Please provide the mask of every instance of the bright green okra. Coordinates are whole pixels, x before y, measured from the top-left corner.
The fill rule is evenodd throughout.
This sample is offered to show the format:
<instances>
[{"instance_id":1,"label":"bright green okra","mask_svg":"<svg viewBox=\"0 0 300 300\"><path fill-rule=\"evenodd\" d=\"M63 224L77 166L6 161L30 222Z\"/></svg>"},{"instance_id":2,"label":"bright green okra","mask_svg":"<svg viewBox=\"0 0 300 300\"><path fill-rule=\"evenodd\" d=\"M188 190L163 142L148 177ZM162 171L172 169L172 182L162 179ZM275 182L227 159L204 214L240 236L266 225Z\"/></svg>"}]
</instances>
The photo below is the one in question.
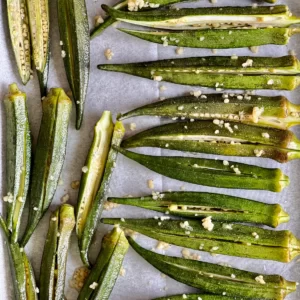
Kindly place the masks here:
<instances>
[{"instance_id":1,"label":"bright green okra","mask_svg":"<svg viewBox=\"0 0 300 300\"><path fill-rule=\"evenodd\" d=\"M19 300L37 300L38 298L37 293L38 289L37 289L33 270L30 262L23 248L20 248L18 243L11 242L11 238L10 233L6 225L4 220L0 214L0 226L4 234L9 251L10 260L12 277L13 277L13 284L14 288L15 298Z\"/></svg>"},{"instance_id":2,"label":"bright green okra","mask_svg":"<svg viewBox=\"0 0 300 300\"><path fill-rule=\"evenodd\" d=\"M291 232L286 230L278 231L263 229L259 227L213 221L210 216L201 220L202 224L199 220L171 220L164 216L156 219L120 219L106 218L102 219L103 224L119 225L125 228L138 232L155 239L168 243L192 249L205 251L217 254L221 254L258 259L263 259L284 262L289 262L300 254L300 242Z\"/></svg>"},{"instance_id":3,"label":"bright green okra","mask_svg":"<svg viewBox=\"0 0 300 300\"><path fill-rule=\"evenodd\" d=\"M299 86L300 82L300 77L296 75L300 73L299 62L295 56L290 55L281 57L256 57L218 56L196 57L177 59L171 59L147 62L124 64L113 64L97 65L100 70L121 72L150 79L157 81L165 81L179 84L204 86L219 89L261 89L284 90L293 90Z\"/></svg>"},{"instance_id":4,"label":"bright green okra","mask_svg":"<svg viewBox=\"0 0 300 300\"><path fill-rule=\"evenodd\" d=\"M187 259L162 255L145 249L138 245L133 239L129 237L129 242L135 251L156 268L165 274L176 280L204 291L212 294L221 295L225 292L227 297L237 297L270 300L282 300L289 294L296 290L296 282L289 281L278 275L263 275L229 267L222 266L215 264ZM262 284L260 279L266 283Z\"/></svg>"},{"instance_id":5,"label":"bright green okra","mask_svg":"<svg viewBox=\"0 0 300 300\"><path fill-rule=\"evenodd\" d=\"M280 5L274 6L272 10L269 6L250 7L252 6L240 7L216 7L188 8L184 8L177 10L160 10L141 12L128 12L115 9L103 4L102 8L112 17L117 20L143 26L173 30L184 29L194 30L206 28L249 28L254 27L258 28L277 27L288 27L294 24L300 24L300 18L292 15L288 7L284 5Z\"/></svg>"},{"instance_id":6,"label":"bright green okra","mask_svg":"<svg viewBox=\"0 0 300 300\"><path fill-rule=\"evenodd\" d=\"M214 30L210 29L187 31L165 32L161 31L141 31L122 28L119 30L128 34L147 41L164 45L184 47L201 48L218 49L235 48L259 46L272 44L275 45L287 45L291 36L300 32L298 28L274 28L252 29L218 29Z\"/></svg>"},{"instance_id":7,"label":"bright green okra","mask_svg":"<svg viewBox=\"0 0 300 300\"><path fill-rule=\"evenodd\" d=\"M115 227L112 231L105 235L102 241L101 245L101 249L96 262L79 294L78 300L108 300L111 292L114 286L119 274L123 261L125 255L128 249L129 245L123 231L119 228Z\"/></svg>"},{"instance_id":8,"label":"bright green okra","mask_svg":"<svg viewBox=\"0 0 300 300\"><path fill-rule=\"evenodd\" d=\"M83 262L86 266L90 266L88 255L89 248L96 230L102 212L105 199L109 186L110 181L116 162L118 152L113 148L120 146L122 140L125 132L122 122L118 121L114 127L114 131L112 136L111 145L106 161L105 167L101 182L98 190L94 190L96 193L93 200L90 205L84 224L85 225L81 229L79 237L79 245L81 258ZM79 224L81 220L77 220L77 224Z\"/></svg>"},{"instance_id":9,"label":"bright green okra","mask_svg":"<svg viewBox=\"0 0 300 300\"><path fill-rule=\"evenodd\" d=\"M151 170L168 177L179 180L201 185L223 188L266 190L275 192L279 192L285 187L289 185L289 178L282 173L280 169L272 169L228 161L177 156L157 156L145 155L128 151L122 148L116 148L120 153L146 167Z\"/></svg>"},{"instance_id":10,"label":"bright green okra","mask_svg":"<svg viewBox=\"0 0 300 300\"><path fill-rule=\"evenodd\" d=\"M300 158L300 142L293 132L286 130L267 128L242 124L236 125L216 119L212 121L180 122L166 124L143 131L123 141L122 147L126 148L145 147L157 147L166 149L213 154L229 156L262 157L274 159L279 162L284 163L294 159Z\"/></svg>"},{"instance_id":11,"label":"bright green okra","mask_svg":"<svg viewBox=\"0 0 300 300\"><path fill-rule=\"evenodd\" d=\"M147 115L154 116L166 117L174 119L207 120L212 120L216 119L233 122L239 122L254 125L270 127L282 129L286 129L292 126L300 124L300 106L292 103L282 96L278 96L272 97L256 95L227 93L211 94L202 95L200 94L196 96L186 96L171 98L165 100L152 103L138 108L118 116L120 120L136 116L143 116Z\"/></svg>"},{"instance_id":12,"label":"bright green okra","mask_svg":"<svg viewBox=\"0 0 300 300\"><path fill-rule=\"evenodd\" d=\"M58 0L58 19L60 32L61 46L62 51L61 52L64 62L66 73L71 90L76 109L76 129L80 129L83 120L84 106L86 97L89 78L90 58L90 48L89 29L86 5L84 0Z\"/></svg>"},{"instance_id":13,"label":"bright green okra","mask_svg":"<svg viewBox=\"0 0 300 300\"><path fill-rule=\"evenodd\" d=\"M21 243L24 247L25 246L39 222L51 203L55 193L65 158L69 121L72 103L69 98L61 88L52 88L49 93L42 103L43 114L36 149L33 165L31 183L29 197L29 214L27 227Z\"/></svg>"},{"instance_id":14,"label":"bright green okra","mask_svg":"<svg viewBox=\"0 0 300 300\"><path fill-rule=\"evenodd\" d=\"M200 294L185 294L185 298L183 299L191 300L201 300L199 299L206 300L231 300L232 298L224 296L225 295L218 295ZM169 296L157 298L151 300L182 300L183 298L183 296L182 294L180 295ZM234 297L235 300L250 300L253 298L246 298L248 299L238 297Z\"/></svg>"},{"instance_id":15,"label":"bright green okra","mask_svg":"<svg viewBox=\"0 0 300 300\"><path fill-rule=\"evenodd\" d=\"M9 94L5 97L4 101L6 112L6 150L7 164L6 168L7 172L7 196L3 197L7 204L7 226L11 234L11 241L15 244L18 240L19 231L22 213L25 205L29 184L31 160L31 140L26 101L26 94L20 91L15 83L14 83L9 86Z\"/></svg>"},{"instance_id":16,"label":"bright green okra","mask_svg":"<svg viewBox=\"0 0 300 300\"><path fill-rule=\"evenodd\" d=\"M71 235L75 225L75 218L73 205L64 204L51 214L49 228L45 244L44 249L41 267L40 282L40 299L59 300L64 298L64 291L66 271L67 258L70 240Z\"/></svg>"},{"instance_id":17,"label":"bright green okra","mask_svg":"<svg viewBox=\"0 0 300 300\"><path fill-rule=\"evenodd\" d=\"M30 34L28 15L27 9L26 0L7 0L7 12L10 35L11 42L18 70L21 80L24 85L30 80L31 72L32 72L31 59Z\"/></svg>"},{"instance_id":18,"label":"bright green okra","mask_svg":"<svg viewBox=\"0 0 300 300\"><path fill-rule=\"evenodd\" d=\"M278 225L289 221L289 215L283 209L280 204L267 204L243 198L221 194L198 192L163 192L148 196L138 197L127 197L123 198L111 197L107 199L111 202L126 205L130 205L152 210L177 216L196 219L200 219L211 216L215 220L229 222L245 222L262 224L277 228Z\"/></svg>"}]
</instances>

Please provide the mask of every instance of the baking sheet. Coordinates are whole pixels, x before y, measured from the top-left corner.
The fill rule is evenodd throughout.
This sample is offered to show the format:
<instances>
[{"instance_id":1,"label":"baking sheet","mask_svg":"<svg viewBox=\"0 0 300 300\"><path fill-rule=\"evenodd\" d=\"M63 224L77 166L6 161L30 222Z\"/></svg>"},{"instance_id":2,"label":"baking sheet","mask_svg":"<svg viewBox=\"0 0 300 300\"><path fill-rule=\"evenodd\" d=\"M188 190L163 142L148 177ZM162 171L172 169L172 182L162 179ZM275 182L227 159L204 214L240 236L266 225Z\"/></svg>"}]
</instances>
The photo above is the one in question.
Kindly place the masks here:
<instances>
[{"instance_id":1,"label":"baking sheet","mask_svg":"<svg viewBox=\"0 0 300 300\"><path fill-rule=\"evenodd\" d=\"M140 40L120 32L111 26L99 37L91 41L91 70L84 122L81 131L74 130L75 110L73 109L68 141L67 154L62 174L63 185L59 186L50 209L52 212L60 203L60 198L67 193L70 195L70 203L76 205L77 192L71 189L70 185L72 181L80 179L81 172L93 135L93 127L103 110L111 110L114 115L157 100L161 97L179 96L200 88L161 83L124 74L100 71L95 67L100 63L108 63L103 52L109 47L114 53L111 63L122 63L180 57L175 52L176 47L166 47ZM279 194L263 191L244 191L209 188L181 182L163 177L119 155L116 168L111 182L110 195L119 196L131 195L138 196L152 193L147 184L148 179L154 179L155 191L174 190L208 191L235 195L270 203L279 202L291 216L291 222L280 225L279 229L290 229L300 238L300 188L299 179L300 161L294 161L283 165L267 159L252 158L230 158L234 161L241 161L268 167L279 167L290 176L291 185ZM125 277L119 277L111 296L110 300L146 300L161 296L192 292L196 290L166 277L162 277L160 272L150 265L130 249L124 261ZM36 142L41 116L41 109L37 76L23 88L17 73L8 33L5 1L0 1L0 100L5 96L8 84L15 82L27 93L29 114L34 143ZM278 273L291 280L300 281L300 266L298 258L288 264L270 261L238 258L221 255L214 257L207 253L198 251L202 260L217 263L227 263L233 266L264 274ZM69 90L62 62L56 12L56 1L51 1L51 55L49 87L62 87ZM39 269L48 225L49 211L42 220L25 250L32 262L37 279L39 275ZM300 35L292 38L290 46L260 47L258 54L251 53L249 49L218 50L217 55L265 55L275 56L286 55L291 48L300 54ZM1 238L0 249L0 283L1 299L13 299L13 293L6 248ZM68 285L69 280L77 267L81 266L75 232L73 234L69 253L65 294L68 300L76 299L78 293ZM105 211L102 216L121 217L152 217L160 214L132 207L121 206L110 211ZM5 182L5 131L4 108L1 104L0 134L1 152L0 166L1 174L0 196L6 195ZM128 135L133 133L129 128L129 123L134 122L137 126L136 132L162 123L158 118L142 117L124 121ZM89 19L92 28L95 15L104 14L100 6L104 1L87 0ZM102 236L110 227L99 224L96 238L92 246L94 258L99 250ZM192 49L185 48L181 57L213 55L210 50ZM217 5L251 5L255 2L244 0L219 0ZM136 240L148 249L156 247L156 241L139 235ZM288 4L295 15L300 15L300 7L298 0L280 1ZM295 103L300 104L299 89L293 92L281 92ZM181 247L171 246L165 254L181 256ZM186 4L183 6L211 6L207 0ZM285 298L292 300L300 299L300 288L297 292ZM153 155L166 154L167 150L151 149ZM158 89L162 84L168 88L163 92ZM205 94L213 90L201 88ZM300 128L293 129L300 137ZM278 94L275 92L259 92L263 94ZM123 23L121 27L132 27ZM111 5L114 1L104 2ZM198 155L204 157L211 157L208 155ZM147 148L142 152L149 152Z\"/></svg>"}]
</instances>

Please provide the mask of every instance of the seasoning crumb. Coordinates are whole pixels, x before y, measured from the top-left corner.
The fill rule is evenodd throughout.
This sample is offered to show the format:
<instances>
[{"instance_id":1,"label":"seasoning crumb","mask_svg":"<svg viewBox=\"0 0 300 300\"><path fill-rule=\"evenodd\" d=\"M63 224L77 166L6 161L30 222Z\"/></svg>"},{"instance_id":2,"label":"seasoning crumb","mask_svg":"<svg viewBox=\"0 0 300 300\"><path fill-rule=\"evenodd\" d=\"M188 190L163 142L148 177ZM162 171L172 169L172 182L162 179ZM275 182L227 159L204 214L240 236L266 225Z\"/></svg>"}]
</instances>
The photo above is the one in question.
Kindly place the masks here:
<instances>
[{"instance_id":1,"label":"seasoning crumb","mask_svg":"<svg viewBox=\"0 0 300 300\"><path fill-rule=\"evenodd\" d=\"M214 224L212 222L212 218L213 217L209 216L203 219L202 220L202 226L209 231L212 231L214 227Z\"/></svg>"},{"instance_id":2,"label":"seasoning crumb","mask_svg":"<svg viewBox=\"0 0 300 300\"><path fill-rule=\"evenodd\" d=\"M183 54L184 50L183 47L179 47L177 48L176 49L176 54L179 55Z\"/></svg>"},{"instance_id":3,"label":"seasoning crumb","mask_svg":"<svg viewBox=\"0 0 300 300\"><path fill-rule=\"evenodd\" d=\"M107 201L105 201L104 204L104 209L108 211L113 209L119 206L119 204Z\"/></svg>"},{"instance_id":4,"label":"seasoning crumb","mask_svg":"<svg viewBox=\"0 0 300 300\"><path fill-rule=\"evenodd\" d=\"M170 246L171 245L167 243L162 241L158 241L157 246L156 244L156 249L159 250L167 250Z\"/></svg>"},{"instance_id":5,"label":"seasoning crumb","mask_svg":"<svg viewBox=\"0 0 300 300\"><path fill-rule=\"evenodd\" d=\"M94 20L95 24L95 26L96 26L103 23L104 22L104 18L103 20L102 16L99 15L95 16Z\"/></svg>"},{"instance_id":6,"label":"seasoning crumb","mask_svg":"<svg viewBox=\"0 0 300 300\"><path fill-rule=\"evenodd\" d=\"M110 48L109 48L105 50L104 54L107 60L111 60L113 58L114 54Z\"/></svg>"},{"instance_id":7,"label":"seasoning crumb","mask_svg":"<svg viewBox=\"0 0 300 300\"><path fill-rule=\"evenodd\" d=\"M266 284L266 281L265 283L264 279L262 275L260 275L255 278L256 282L260 283L261 284Z\"/></svg>"},{"instance_id":8,"label":"seasoning crumb","mask_svg":"<svg viewBox=\"0 0 300 300\"><path fill-rule=\"evenodd\" d=\"M201 256L199 254L195 253L191 253L189 249L183 248L185 249L182 249L181 253L183 258L188 259L196 260L200 260L201 258Z\"/></svg>"},{"instance_id":9,"label":"seasoning crumb","mask_svg":"<svg viewBox=\"0 0 300 300\"><path fill-rule=\"evenodd\" d=\"M120 276L124 277L126 273L126 271L124 267L122 266L119 273L120 275Z\"/></svg>"},{"instance_id":10,"label":"seasoning crumb","mask_svg":"<svg viewBox=\"0 0 300 300\"><path fill-rule=\"evenodd\" d=\"M82 167L82 171L83 173L87 173L88 172L88 168L89 167L86 166Z\"/></svg>"},{"instance_id":11,"label":"seasoning crumb","mask_svg":"<svg viewBox=\"0 0 300 300\"><path fill-rule=\"evenodd\" d=\"M148 179L150 180L147 180L147 184L149 189L154 189L154 181L152 179Z\"/></svg>"},{"instance_id":12,"label":"seasoning crumb","mask_svg":"<svg viewBox=\"0 0 300 300\"><path fill-rule=\"evenodd\" d=\"M72 181L71 184L71 188L75 190L79 188L80 184L80 181L78 180L74 181Z\"/></svg>"},{"instance_id":13,"label":"seasoning crumb","mask_svg":"<svg viewBox=\"0 0 300 300\"><path fill-rule=\"evenodd\" d=\"M136 130L136 123L130 123L130 130L132 131Z\"/></svg>"},{"instance_id":14,"label":"seasoning crumb","mask_svg":"<svg viewBox=\"0 0 300 300\"><path fill-rule=\"evenodd\" d=\"M97 282L93 282L89 287L90 288L94 290L95 290L98 285L98 283Z\"/></svg>"}]
</instances>

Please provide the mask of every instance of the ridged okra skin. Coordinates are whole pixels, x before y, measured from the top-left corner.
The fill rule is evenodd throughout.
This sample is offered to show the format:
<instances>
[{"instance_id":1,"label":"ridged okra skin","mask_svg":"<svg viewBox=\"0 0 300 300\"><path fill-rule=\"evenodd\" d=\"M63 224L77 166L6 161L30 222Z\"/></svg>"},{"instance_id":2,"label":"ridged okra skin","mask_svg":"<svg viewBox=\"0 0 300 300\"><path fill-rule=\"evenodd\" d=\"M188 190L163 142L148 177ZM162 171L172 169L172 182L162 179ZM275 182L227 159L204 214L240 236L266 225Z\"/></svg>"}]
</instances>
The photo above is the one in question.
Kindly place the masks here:
<instances>
[{"instance_id":1,"label":"ridged okra skin","mask_svg":"<svg viewBox=\"0 0 300 300\"><path fill-rule=\"evenodd\" d=\"M7 204L7 226L11 234L11 239L14 243L18 241L19 231L22 213L26 202L29 185L31 161L31 144L30 127L28 117L26 101L26 94L19 90L16 84L14 83L9 86L9 92L4 101L6 113L6 153L7 163L6 167L7 175L7 196L3 197Z\"/></svg>"},{"instance_id":2,"label":"ridged okra skin","mask_svg":"<svg viewBox=\"0 0 300 300\"><path fill-rule=\"evenodd\" d=\"M119 152L129 158L137 162L151 170L168 177L175 179L200 185L211 186L222 188L247 189L260 190L267 190L275 192L279 192L285 187L289 185L289 178L282 173L280 169L272 169L227 161L177 156L157 156L145 155L129 151L122 148L114 148Z\"/></svg>"},{"instance_id":3,"label":"ridged okra skin","mask_svg":"<svg viewBox=\"0 0 300 300\"><path fill-rule=\"evenodd\" d=\"M124 148L145 147L157 147L166 149L222 155L233 156L263 157L270 158L282 163L286 162L293 159L300 158L300 143L296 136L290 131L286 130L266 128L244 124L232 125L235 123L223 122L216 119L212 121L180 122L167 124L152 128L139 133L123 141L122 145Z\"/></svg>"},{"instance_id":4,"label":"ridged okra skin","mask_svg":"<svg viewBox=\"0 0 300 300\"><path fill-rule=\"evenodd\" d=\"M69 98L61 88L52 88L49 93L42 103L43 114L34 158L29 196L29 214L27 227L21 243L22 246L25 246L39 222L51 203L55 193L63 165L66 153L66 148L69 122L72 103Z\"/></svg>"},{"instance_id":5,"label":"ridged okra skin","mask_svg":"<svg viewBox=\"0 0 300 300\"><path fill-rule=\"evenodd\" d=\"M76 129L80 129L83 120L84 106L86 97L89 78L90 58L90 45L88 19L85 0L58 0L58 20L59 24L62 54L67 77L71 90L76 109Z\"/></svg>"},{"instance_id":6,"label":"ridged okra skin","mask_svg":"<svg viewBox=\"0 0 300 300\"><path fill-rule=\"evenodd\" d=\"M219 299L217 295L222 295L226 299L223 293L225 292L227 297L231 299L246 299L282 300L289 294L296 290L296 283L289 281L278 275L263 275L242 270L199 261L175 257L171 257L152 252L143 248L136 243L133 239L129 237L129 242L135 251L156 268L165 274L178 281L202 290L205 292L216 295L216 298L204 298L204 300ZM266 284L258 282L261 277Z\"/></svg>"},{"instance_id":7,"label":"ridged okra skin","mask_svg":"<svg viewBox=\"0 0 300 300\"><path fill-rule=\"evenodd\" d=\"M200 219L211 216L215 220L229 222L242 222L264 224L272 227L276 227L280 224L289 221L289 215L283 209L280 204L267 204L243 198L221 194L198 192L190 192L164 192L146 196L138 197L129 197L121 198L111 197L107 200L118 204L135 206L185 218Z\"/></svg>"},{"instance_id":8,"label":"ridged okra skin","mask_svg":"<svg viewBox=\"0 0 300 300\"><path fill-rule=\"evenodd\" d=\"M282 129L286 129L295 125L300 124L300 106L292 103L286 98L282 96L275 96L271 97L258 95L240 94L231 93L203 94L201 92L195 96L184 96L167 99L139 107L123 114L119 114L118 119L122 120L130 117L147 115L152 116L168 117L174 120L180 119L201 120L212 120L216 119L233 122L239 122L248 124Z\"/></svg>"}]
</instances>

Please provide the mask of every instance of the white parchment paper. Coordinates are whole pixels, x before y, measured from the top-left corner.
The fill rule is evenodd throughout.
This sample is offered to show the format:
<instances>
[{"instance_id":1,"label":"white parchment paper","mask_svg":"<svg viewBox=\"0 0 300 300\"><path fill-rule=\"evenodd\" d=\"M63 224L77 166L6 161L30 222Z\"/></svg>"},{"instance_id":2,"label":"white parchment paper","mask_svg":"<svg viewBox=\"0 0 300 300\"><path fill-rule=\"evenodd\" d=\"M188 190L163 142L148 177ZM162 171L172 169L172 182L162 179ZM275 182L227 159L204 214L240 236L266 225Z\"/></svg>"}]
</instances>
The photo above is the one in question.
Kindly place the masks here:
<instances>
[{"instance_id":1,"label":"white parchment paper","mask_svg":"<svg viewBox=\"0 0 300 300\"><path fill-rule=\"evenodd\" d=\"M120 32L115 27L110 27L99 37L91 41L91 73L83 126L79 132L74 129L75 112L73 108L68 140L67 155L62 174L63 185L59 186L50 209L52 212L60 203L60 198L67 193L70 195L70 203L76 205L77 191L70 188L71 181L80 179L81 172L93 135L93 128L103 110L112 110L114 117L119 112L124 112L141 105L156 101L161 97L178 96L199 88L161 83L124 74L100 71L95 67L100 63L108 63L103 52L109 47L114 53L112 63L122 63L180 57L175 53L176 47L166 47L140 40ZM116 169L112 178L110 195L124 196L129 194L135 196L145 195L152 192L147 185L147 179L154 179L155 191L174 190L209 191L241 196L270 203L280 202L291 215L291 222L281 225L279 229L290 229L300 238L300 186L299 182L300 160L282 165L268 159L234 158L230 160L256 164L267 167L279 167L290 176L291 185L279 194L263 191L244 191L209 188L181 182L163 177L119 155ZM193 292L192 288L166 277L162 277L160 272L154 268L130 249L124 261L125 277L119 277L111 296L110 300L146 300L161 296ZM23 88L19 79L10 43L6 15L6 1L0 1L0 100L5 96L8 84L15 82L27 93L29 114L34 143L37 137L41 118L41 108L37 76ZM199 251L202 260L217 263L226 262L233 266L264 274L278 273L291 280L300 281L300 265L296 259L288 264L276 262L231 257L222 255L212 257L210 254ZM51 1L51 57L49 87L62 87L69 90L61 57L56 9L56 1ZM39 270L49 219L49 211L42 220L25 250L32 262L37 278L39 277ZM217 55L265 55L275 56L286 55L291 48L300 54L300 35L292 38L290 46L260 47L258 54L251 53L249 49L219 50ZM0 299L13 299L13 290L6 248L1 238L0 249ZM76 299L78 293L68 285L75 268L81 265L75 232L72 237L69 253L65 294L68 300ZM154 217L157 213L132 207L121 206L111 211L105 211L102 216L123 217ZM1 175L0 182L0 196L6 195L5 152L5 129L4 108L1 104L1 122L0 141L2 146L0 164ZM158 118L143 117L131 119L124 122L128 130L127 135L134 133L129 129L130 122L135 122L137 126L136 132L157 125L161 122ZM87 0L91 29L95 15L104 15L101 7L102 1ZM96 238L93 247L94 258L100 249L101 239L110 227L99 224ZM213 55L210 50L193 49L185 48L181 57ZM255 2L250 0L219 0L218 5L251 5ZM139 235L137 241L149 249L156 246L156 241ZM300 15L300 6L298 0L278 1L288 3L294 14ZM299 89L293 92L281 92L295 103L300 104ZM165 254L181 256L181 247L171 246ZM212 5L206 0L195 3L186 4L183 6L207 6ZM300 299L300 289L286 298L292 300ZM151 149L153 155L166 154L167 150ZM163 92L158 89L162 84L168 88ZM294 131L300 136L300 129L295 127ZM261 92L261 94L278 94L275 92ZM213 91L208 89L200 89L205 93ZM104 2L111 5L114 1ZM130 27L122 23L122 27Z\"/></svg>"}]
</instances>

